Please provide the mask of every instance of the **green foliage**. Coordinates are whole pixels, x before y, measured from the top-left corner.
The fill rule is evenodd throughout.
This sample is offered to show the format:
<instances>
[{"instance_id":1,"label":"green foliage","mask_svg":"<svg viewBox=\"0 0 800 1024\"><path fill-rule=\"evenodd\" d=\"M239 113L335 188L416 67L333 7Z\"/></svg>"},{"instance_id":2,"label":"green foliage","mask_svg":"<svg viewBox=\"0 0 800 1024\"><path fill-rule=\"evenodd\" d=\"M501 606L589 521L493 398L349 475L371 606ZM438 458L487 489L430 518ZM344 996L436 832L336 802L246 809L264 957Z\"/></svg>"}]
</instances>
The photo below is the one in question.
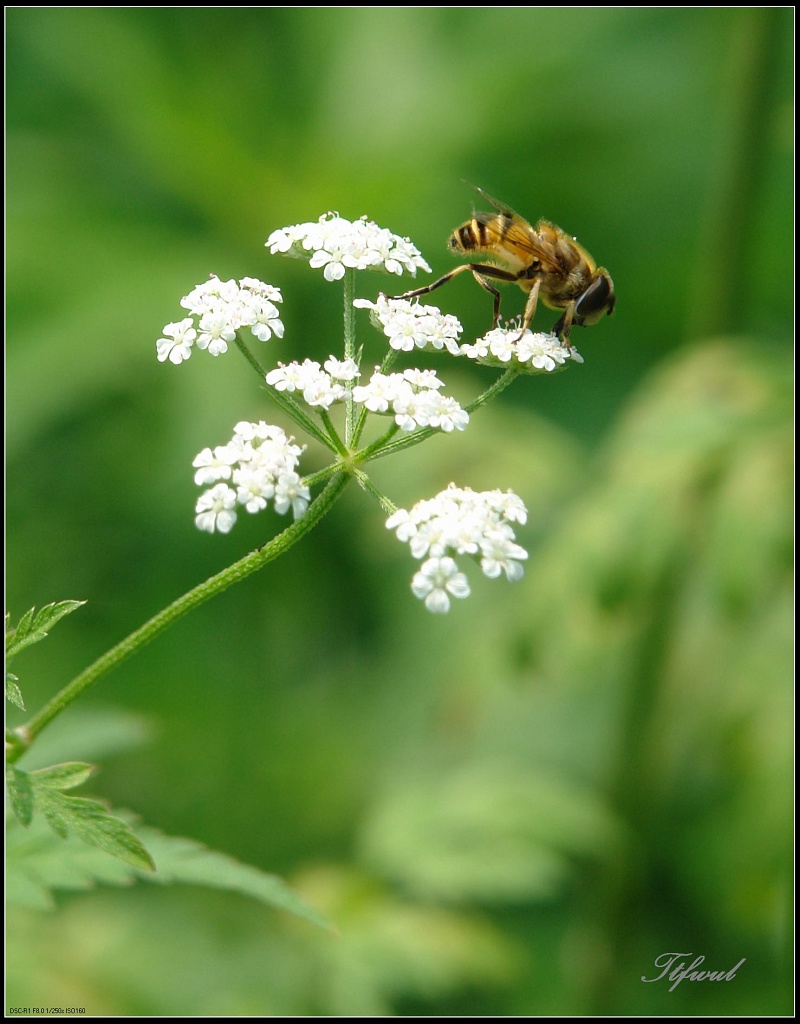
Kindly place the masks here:
<instances>
[{"instance_id":1,"label":"green foliage","mask_svg":"<svg viewBox=\"0 0 800 1024\"><path fill-rule=\"evenodd\" d=\"M8 671L8 666L14 656L27 647L42 640L59 620L86 602L68 600L50 604L42 608L37 614L34 607L22 616L16 627L11 624L9 612L6 616L6 698L21 710L25 710L22 694L18 685L18 677Z\"/></svg>"},{"instance_id":2,"label":"green foliage","mask_svg":"<svg viewBox=\"0 0 800 1024\"><path fill-rule=\"evenodd\" d=\"M283 910L325 929L331 927L325 918L282 880L186 838L166 836L158 830L137 823L135 836L128 815L114 818L52 801L43 815L53 831L49 832L39 818L24 830L12 821L7 834L7 898L10 904L38 909L55 908L55 892L88 890L99 884L124 887L141 878L164 885L181 883L237 892L276 909ZM76 775L91 766L62 765L44 774L63 786L72 771ZM11 798L15 814L21 801L19 791L26 788L25 774L12 768L15 791ZM42 783L29 780L41 773L31 773L26 784L29 790L35 787L40 803ZM20 824L29 824L17 813Z\"/></svg>"},{"instance_id":3,"label":"green foliage","mask_svg":"<svg viewBox=\"0 0 800 1024\"><path fill-rule=\"evenodd\" d=\"M585 792L541 772L525 771L514 759L506 763L471 758L467 765L451 767L434 778L408 779L396 793L391 793L375 808L362 833L362 855L373 868L424 899L452 903L519 903L547 900L562 890L571 873L574 857L608 860L621 854L620 829L611 819L600 795Z\"/></svg>"},{"instance_id":4,"label":"green foliage","mask_svg":"<svg viewBox=\"0 0 800 1024\"><path fill-rule=\"evenodd\" d=\"M155 870L152 858L141 842L125 822L111 814L103 804L94 800L67 795L63 792L82 784L95 771L92 765L81 763L66 763L30 772L23 771L12 765L6 765L6 778L11 807L21 826L30 827L35 811L39 812L56 835L63 839L70 834L139 869Z\"/></svg>"},{"instance_id":5,"label":"green foliage","mask_svg":"<svg viewBox=\"0 0 800 1024\"><path fill-rule=\"evenodd\" d=\"M54 907L52 890L89 888L99 881L119 885L127 884L136 877L156 877L160 884L183 882L239 892L269 905L293 913L321 927L328 927L323 917L279 879L187 839L168 837L153 829L144 829L147 847L124 818L112 814L102 802L66 793L86 782L96 769L86 762L67 762L28 771L6 764L6 785L9 805L15 819L7 824L7 897L10 902L37 908ZM71 601L46 606L37 615L32 608L14 629L7 624L7 658L45 637L56 621L84 603ZM116 740L124 743L130 736L130 724L123 721ZM109 855L126 866L109 867ZM24 710L21 699L15 703Z\"/></svg>"},{"instance_id":6,"label":"green foliage","mask_svg":"<svg viewBox=\"0 0 800 1024\"><path fill-rule=\"evenodd\" d=\"M17 626L10 625L10 616L6 615L6 657L8 661L25 648L40 641L46 637L50 629L62 618L83 605L85 601L66 600L44 606L38 613L32 608L22 616Z\"/></svg>"},{"instance_id":7,"label":"green foliage","mask_svg":"<svg viewBox=\"0 0 800 1024\"><path fill-rule=\"evenodd\" d=\"M21 692L18 685L18 677L9 672L6 672L6 686L5 684L6 699L20 709L24 711L25 707Z\"/></svg>"},{"instance_id":8,"label":"green foliage","mask_svg":"<svg viewBox=\"0 0 800 1024\"><path fill-rule=\"evenodd\" d=\"M275 908L286 911L322 928L331 929L330 922L281 879L240 862L224 854L210 850L193 840L166 836L149 827L143 827L139 830L146 840L155 860L157 873L147 879L163 884L180 883L202 885L217 889L240 893Z\"/></svg>"}]
</instances>

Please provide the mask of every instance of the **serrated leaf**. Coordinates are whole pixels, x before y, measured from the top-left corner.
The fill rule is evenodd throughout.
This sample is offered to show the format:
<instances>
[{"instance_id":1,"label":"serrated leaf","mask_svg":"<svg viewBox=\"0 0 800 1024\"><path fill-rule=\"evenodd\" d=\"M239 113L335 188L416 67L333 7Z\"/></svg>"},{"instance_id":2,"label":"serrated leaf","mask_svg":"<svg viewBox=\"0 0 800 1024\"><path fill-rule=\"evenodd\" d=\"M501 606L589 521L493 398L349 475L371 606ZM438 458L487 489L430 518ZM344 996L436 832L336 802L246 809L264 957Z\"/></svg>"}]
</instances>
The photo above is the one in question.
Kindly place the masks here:
<instances>
[{"instance_id":1,"label":"serrated leaf","mask_svg":"<svg viewBox=\"0 0 800 1024\"><path fill-rule=\"evenodd\" d=\"M15 705L21 710L25 710L24 702L22 696L21 691L18 685L18 677L8 672L6 676L5 691L6 699Z\"/></svg>"},{"instance_id":2,"label":"serrated leaf","mask_svg":"<svg viewBox=\"0 0 800 1024\"><path fill-rule=\"evenodd\" d=\"M94 770L93 766L82 762L69 762L28 773L9 765L7 769L7 782L12 807L17 818L23 825L29 826L36 810L61 839L73 834L88 844L95 846L141 870L154 870L153 860L128 823L116 817L99 801L67 795L63 792L84 782Z\"/></svg>"},{"instance_id":3,"label":"serrated leaf","mask_svg":"<svg viewBox=\"0 0 800 1024\"><path fill-rule=\"evenodd\" d=\"M22 825L28 826L33 818L34 798L34 792L28 773L20 770L11 765L6 765L6 785L11 808L15 816Z\"/></svg>"},{"instance_id":4,"label":"serrated leaf","mask_svg":"<svg viewBox=\"0 0 800 1024\"><path fill-rule=\"evenodd\" d=\"M41 813L49 826L60 838L65 839L69 834L69 829L63 819L63 815L59 807L46 800L39 800L37 803L37 808Z\"/></svg>"},{"instance_id":5,"label":"serrated leaf","mask_svg":"<svg viewBox=\"0 0 800 1024\"><path fill-rule=\"evenodd\" d=\"M331 923L312 907L282 879L236 860L228 855L214 851L191 839L168 836L150 827L141 827L139 831L153 856L156 867L155 873L146 877L148 881L163 884L179 882L196 884L237 892L298 916L322 928L332 929Z\"/></svg>"},{"instance_id":6,"label":"serrated leaf","mask_svg":"<svg viewBox=\"0 0 800 1024\"><path fill-rule=\"evenodd\" d=\"M37 909L48 909L54 906L53 893L59 890L88 890L99 884L122 886L142 880L164 884L195 884L244 894L276 909L284 910L317 926L331 930L331 924L281 879L209 849L190 839L168 836L152 828L137 825L137 830L154 854L156 872L136 869L96 847L87 845L75 835L60 839L37 817L27 830L13 820L8 825L6 892L9 903ZM123 814L126 824L133 821L131 816Z\"/></svg>"},{"instance_id":7,"label":"serrated leaf","mask_svg":"<svg viewBox=\"0 0 800 1024\"><path fill-rule=\"evenodd\" d=\"M112 855L141 870L155 870L151 856L127 823L116 817L100 801L66 795L59 791L35 788L36 804L53 830L62 837L72 834Z\"/></svg>"},{"instance_id":8,"label":"serrated leaf","mask_svg":"<svg viewBox=\"0 0 800 1024\"><path fill-rule=\"evenodd\" d=\"M34 785L53 790L66 790L77 787L87 780L96 771L95 766L84 762L67 762L29 772Z\"/></svg>"},{"instance_id":9,"label":"serrated leaf","mask_svg":"<svg viewBox=\"0 0 800 1024\"><path fill-rule=\"evenodd\" d=\"M131 885L137 876L132 867L73 836L62 839L52 832L42 818L38 816L27 830L14 820L8 822L6 838L6 898L9 904L42 910L55 908L54 891L80 891L94 888L99 883L118 886Z\"/></svg>"},{"instance_id":10,"label":"serrated leaf","mask_svg":"<svg viewBox=\"0 0 800 1024\"><path fill-rule=\"evenodd\" d=\"M51 628L62 618L83 605L85 601L68 600L60 602L56 602L45 606L36 614L35 607L24 613L16 627L10 626L8 615L6 621L6 656L8 660L25 648L43 639Z\"/></svg>"}]
</instances>

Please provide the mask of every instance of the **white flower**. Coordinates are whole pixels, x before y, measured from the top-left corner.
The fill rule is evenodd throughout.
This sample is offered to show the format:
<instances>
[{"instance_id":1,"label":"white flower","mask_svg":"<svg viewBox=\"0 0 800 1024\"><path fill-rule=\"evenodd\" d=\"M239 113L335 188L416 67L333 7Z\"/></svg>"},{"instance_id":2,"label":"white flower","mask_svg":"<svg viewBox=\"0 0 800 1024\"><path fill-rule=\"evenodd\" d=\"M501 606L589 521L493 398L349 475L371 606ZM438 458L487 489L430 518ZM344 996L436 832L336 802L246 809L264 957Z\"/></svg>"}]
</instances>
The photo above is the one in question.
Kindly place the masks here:
<instances>
[{"instance_id":1,"label":"white flower","mask_svg":"<svg viewBox=\"0 0 800 1024\"><path fill-rule=\"evenodd\" d=\"M286 442L286 436L281 428L261 421L257 423L246 421L239 421L234 428L234 442L244 442L270 440L276 442ZM298 456L301 452L300 448L295 448Z\"/></svg>"},{"instance_id":2,"label":"white flower","mask_svg":"<svg viewBox=\"0 0 800 1024\"><path fill-rule=\"evenodd\" d=\"M489 335L478 339L472 344L461 344L458 354L477 361L482 362L488 359L490 341L488 341Z\"/></svg>"},{"instance_id":3,"label":"white flower","mask_svg":"<svg viewBox=\"0 0 800 1024\"><path fill-rule=\"evenodd\" d=\"M231 280L224 282L212 275L208 281L196 286L180 303L193 315L176 324L168 324L164 330L164 337L157 341L157 356L160 361L168 360L177 364L190 357L193 345L216 356L226 352L239 329L250 328L252 334L261 341L268 341L273 335L282 338L285 330L275 303L283 301L279 289L253 278L245 278L240 281Z\"/></svg>"},{"instance_id":4,"label":"white flower","mask_svg":"<svg viewBox=\"0 0 800 1024\"><path fill-rule=\"evenodd\" d=\"M576 350L565 346L555 334L533 333L527 329L521 333L519 327L511 326L507 328L495 328L471 345L465 344L460 346L457 354L491 365L507 366L512 362L526 367L529 373L550 372L563 365L567 359L584 362Z\"/></svg>"},{"instance_id":5,"label":"white flower","mask_svg":"<svg viewBox=\"0 0 800 1024\"><path fill-rule=\"evenodd\" d=\"M384 375L377 370L371 377L367 385L359 385L353 388L353 399L356 403L365 405L371 412L386 413L398 395L398 391L402 377L398 374Z\"/></svg>"},{"instance_id":6,"label":"white flower","mask_svg":"<svg viewBox=\"0 0 800 1024\"><path fill-rule=\"evenodd\" d=\"M310 360L306 360L304 364L293 362L287 365L281 364L266 375L266 382L278 391L286 391L290 393L297 391L302 391L309 376L309 366ZM319 364L314 362L314 367L319 371Z\"/></svg>"},{"instance_id":7,"label":"white flower","mask_svg":"<svg viewBox=\"0 0 800 1024\"><path fill-rule=\"evenodd\" d=\"M275 495L275 485L270 475L263 472L258 465L244 465L234 472L233 479L237 486L236 498L239 504L245 507L248 512L255 513L265 508L268 499Z\"/></svg>"},{"instance_id":8,"label":"white flower","mask_svg":"<svg viewBox=\"0 0 800 1024\"><path fill-rule=\"evenodd\" d=\"M199 325L201 332L197 340L197 347L202 350L208 349L209 353L214 356L218 355L227 351L227 343L234 340L236 331L232 325L226 310L219 308L207 312L202 315Z\"/></svg>"},{"instance_id":9,"label":"white flower","mask_svg":"<svg viewBox=\"0 0 800 1024\"><path fill-rule=\"evenodd\" d=\"M258 279L246 277L239 282L240 288L271 302L282 302L282 294L280 289L265 283Z\"/></svg>"},{"instance_id":10,"label":"white flower","mask_svg":"<svg viewBox=\"0 0 800 1024\"><path fill-rule=\"evenodd\" d=\"M227 533L232 529L237 517L234 509L236 501L236 492L222 482L200 496L197 502L195 510L196 514L195 523L199 529L212 533L216 531Z\"/></svg>"},{"instance_id":11,"label":"white flower","mask_svg":"<svg viewBox=\"0 0 800 1024\"><path fill-rule=\"evenodd\" d=\"M490 353L497 359L504 363L509 363L516 353L517 349L514 333L501 329L495 329L485 336L485 340L488 344Z\"/></svg>"},{"instance_id":12,"label":"white flower","mask_svg":"<svg viewBox=\"0 0 800 1024\"><path fill-rule=\"evenodd\" d=\"M335 356L330 356L323 365L325 369L331 377L337 380L347 382L352 380L360 376L360 371L357 364L351 357L344 360L338 360Z\"/></svg>"},{"instance_id":13,"label":"white flower","mask_svg":"<svg viewBox=\"0 0 800 1024\"><path fill-rule=\"evenodd\" d=\"M307 260L315 269L324 268L324 278L329 281L341 280L346 269L381 269L390 273L401 274L406 271L414 276L418 268L430 273L430 268L409 240L400 237L368 220L365 215L354 223L334 213L328 213L315 222L308 222L272 231L266 243L271 252Z\"/></svg>"},{"instance_id":14,"label":"white flower","mask_svg":"<svg viewBox=\"0 0 800 1024\"><path fill-rule=\"evenodd\" d=\"M528 554L515 540L512 522L524 523L527 515L524 504L513 492L488 491L478 492L452 484L433 498L420 501L409 510L399 509L387 520L386 526L404 543L408 543L413 557L426 560L412 579L412 592L433 612L447 612L450 604L449 597L466 597L470 591L466 578L459 570L453 555L467 555L479 561L484 575L494 579L503 574L511 581L519 580L523 574L522 562Z\"/></svg>"},{"instance_id":15,"label":"white flower","mask_svg":"<svg viewBox=\"0 0 800 1024\"><path fill-rule=\"evenodd\" d=\"M280 428L261 421L257 423L242 421L236 424L232 439L225 445L204 449L195 459L193 464L197 469L194 482L201 485L229 479L236 489L221 481L198 498L195 521L198 528L211 532L229 532L238 517L234 509L238 506L251 513L263 510L271 499L278 514L284 514L291 509L295 518L299 518L305 511L310 500L310 489L303 484L296 470L302 451Z\"/></svg>"},{"instance_id":16,"label":"white flower","mask_svg":"<svg viewBox=\"0 0 800 1024\"><path fill-rule=\"evenodd\" d=\"M309 262L310 266L314 268L324 267L324 276L327 281L332 282L340 279L344 276L346 268L356 266L356 261L345 250L334 248L332 252L320 250L314 253Z\"/></svg>"},{"instance_id":17,"label":"white flower","mask_svg":"<svg viewBox=\"0 0 800 1024\"><path fill-rule=\"evenodd\" d=\"M298 230L306 225L296 225L298 226L281 229L278 229L272 232L265 244L270 247L271 253L289 253L296 244L301 241L303 236Z\"/></svg>"},{"instance_id":18,"label":"white flower","mask_svg":"<svg viewBox=\"0 0 800 1024\"><path fill-rule=\"evenodd\" d=\"M249 313L246 324L251 327L252 334L259 340L264 342L269 340L273 333L280 339L284 334L284 326L279 317L279 311L270 299L263 297L255 297L249 308Z\"/></svg>"},{"instance_id":19,"label":"white flower","mask_svg":"<svg viewBox=\"0 0 800 1024\"><path fill-rule=\"evenodd\" d=\"M514 533L508 524L501 523L495 529L486 531L481 541L481 569L488 578L497 578L504 572L509 580L515 581L521 578L523 574L523 568L520 562L528 558L527 552L520 546L514 542Z\"/></svg>"},{"instance_id":20,"label":"white flower","mask_svg":"<svg viewBox=\"0 0 800 1024\"><path fill-rule=\"evenodd\" d=\"M267 384L279 391L301 392L304 400L309 406L327 409L335 402L342 401L349 397L350 391L339 380L350 380L349 375L356 376L359 371L353 360L339 361L331 356L325 364L332 366L338 374L346 375L338 379L324 369L315 361L307 359L301 364L295 362L275 368L266 375Z\"/></svg>"},{"instance_id":21,"label":"white flower","mask_svg":"<svg viewBox=\"0 0 800 1024\"><path fill-rule=\"evenodd\" d=\"M451 397L440 394L434 391L424 393L429 396L428 403L428 425L448 433L454 430L464 430L469 422L469 415L459 404L456 400Z\"/></svg>"},{"instance_id":22,"label":"white flower","mask_svg":"<svg viewBox=\"0 0 800 1024\"><path fill-rule=\"evenodd\" d=\"M229 303L237 299L239 288L234 280L223 282L215 275L210 275L209 280L198 285L186 296L182 299L180 304L198 317L210 310Z\"/></svg>"},{"instance_id":23,"label":"white flower","mask_svg":"<svg viewBox=\"0 0 800 1024\"><path fill-rule=\"evenodd\" d=\"M442 314L438 307L423 305L415 301L400 299L389 299L381 294L375 302L362 299L354 300L354 306L371 310L371 319L375 326L385 334L392 348L399 351L411 351L416 348L422 350L440 350L444 347L454 355L460 354L459 337L463 329L457 318L448 314Z\"/></svg>"},{"instance_id":24,"label":"white flower","mask_svg":"<svg viewBox=\"0 0 800 1024\"><path fill-rule=\"evenodd\" d=\"M296 520L306 511L310 498L309 488L301 484L299 475L294 472L284 472L279 476L275 489L275 508L278 513L283 514L291 507Z\"/></svg>"},{"instance_id":25,"label":"white flower","mask_svg":"<svg viewBox=\"0 0 800 1024\"><path fill-rule=\"evenodd\" d=\"M432 370L421 370L413 368L409 368L403 371L403 378L411 384L415 388L423 390L438 390L444 386L444 382L437 377L436 371Z\"/></svg>"},{"instance_id":26,"label":"white flower","mask_svg":"<svg viewBox=\"0 0 800 1024\"><path fill-rule=\"evenodd\" d=\"M373 412L394 415L396 422L401 429L409 432L421 427L430 426L450 433L453 429L464 430L469 420L469 415L454 399L438 393L443 384L432 370L408 369L402 373L384 374L377 370L366 384L354 387L352 393L353 400Z\"/></svg>"},{"instance_id":27,"label":"white flower","mask_svg":"<svg viewBox=\"0 0 800 1024\"><path fill-rule=\"evenodd\" d=\"M188 317L179 322L167 324L162 332L166 335L157 341L157 359L164 362L167 358L176 365L190 357L192 346L197 335L192 319Z\"/></svg>"},{"instance_id":28,"label":"white flower","mask_svg":"<svg viewBox=\"0 0 800 1024\"><path fill-rule=\"evenodd\" d=\"M459 571L456 562L450 556L441 558L431 558L424 562L418 572L414 575L411 586L412 591L417 598L424 599L426 607L433 613L446 613L450 607L450 595L457 598L466 598L470 594L469 584L465 575Z\"/></svg>"},{"instance_id":29,"label":"white flower","mask_svg":"<svg viewBox=\"0 0 800 1024\"><path fill-rule=\"evenodd\" d=\"M542 333L532 333L527 330L517 344L517 359L522 363L529 363L532 367L549 372L553 371L557 365L562 365L569 356L569 350L562 346L555 336Z\"/></svg>"},{"instance_id":30,"label":"white flower","mask_svg":"<svg viewBox=\"0 0 800 1024\"><path fill-rule=\"evenodd\" d=\"M196 485L201 486L223 480L230 480L232 475L232 466L238 461L239 452L234 444L229 444L215 447L213 451L209 448L205 449L196 456L192 463L198 470L194 478Z\"/></svg>"}]
</instances>

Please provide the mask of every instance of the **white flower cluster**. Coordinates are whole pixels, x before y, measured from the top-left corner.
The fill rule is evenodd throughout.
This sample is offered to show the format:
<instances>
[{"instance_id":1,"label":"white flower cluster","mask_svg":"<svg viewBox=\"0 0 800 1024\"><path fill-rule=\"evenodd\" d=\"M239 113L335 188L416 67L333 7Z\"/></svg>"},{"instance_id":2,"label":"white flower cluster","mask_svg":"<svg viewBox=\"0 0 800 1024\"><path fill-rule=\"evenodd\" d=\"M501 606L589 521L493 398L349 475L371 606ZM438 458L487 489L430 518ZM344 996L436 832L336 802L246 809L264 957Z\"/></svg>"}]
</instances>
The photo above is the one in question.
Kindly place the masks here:
<instances>
[{"instance_id":1,"label":"white flower cluster","mask_svg":"<svg viewBox=\"0 0 800 1024\"><path fill-rule=\"evenodd\" d=\"M401 373L382 374L377 368L368 383L353 388L353 400L373 412L394 415L395 421L403 431L412 431L418 427L436 428L448 433L454 430L464 430L469 422L469 415L454 398L440 394L443 383L432 370L407 369Z\"/></svg>"},{"instance_id":2,"label":"white flower cluster","mask_svg":"<svg viewBox=\"0 0 800 1024\"><path fill-rule=\"evenodd\" d=\"M364 299L354 300L355 307L370 309L373 325L387 336L391 348L401 351L446 349L453 356L463 356L492 366L506 366L514 361L527 367L529 372L550 372L570 359L583 363L582 358L574 348L564 346L555 334L521 332L519 327L495 328L473 344L460 344L459 339L463 329L458 319L451 315L442 313L438 307L425 305L414 300L388 298L381 294L375 302Z\"/></svg>"},{"instance_id":3,"label":"white flower cluster","mask_svg":"<svg viewBox=\"0 0 800 1024\"><path fill-rule=\"evenodd\" d=\"M400 373L383 374L377 368L365 385L352 385L361 374L353 359L341 361L332 356L322 365L310 359L279 366L266 375L267 384L279 391L301 394L304 402L310 406L329 409L332 404L352 398L355 403L363 405L371 412L393 416L400 429L410 432L420 427L431 427L447 432L466 429L470 416L455 399L440 393L443 383L433 370L408 369Z\"/></svg>"},{"instance_id":4,"label":"white flower cluster","mask_svg":"<svg viewBox=\"0 0 800 1024\"><path fill-rule=\"evenodd\" d=\"M459 337L463 329L457 318L449 314L442 314L438 307L425 305L415 301L400 299L389 299L381 294L375 302L364 299L354 300L354 306L361 308L368 308L372 311L370 317L375 327L383 332L389 340L390 347L398 351L427 350L440 350L444 348L453 355L460 355Z\"/></svg>"},{"instance_id":5,"label":"white flower cluster","mask_svg":"<svg viewBox=\"0 0 800 1024\"><path fill-rule=\"evenodd\" d=\"M352 396L350 383L361 374L357 365L353 359L339 360L332 355L324 364L324 368L317 362L306 358L303 363L293 362L287 365L281 364L266 375L266 382L278 391L284 391L289 393L300 392L306 404L327 409L335 402L342 401Z\"/></svg>"},{"instance_id":6,"label":"white flower cluster","mask_svg":"<svg viewBox=\"0 0 800 1024\"><path fill-rule=\"evenodd\" d=\"M521 335L519 327L506 328L495 328L471 345L461 345L459 354L466 356L479 362L494 365L508 365L512 360L529 367L530 371L551 372L558 366L563 365L568 358L582 363L583 359L575 349L563 345L556 335L539 332L534 333L527 329Z\"/></svg>"},{"instance_id":7,"label":"white flower cluster","mask_svg":"<svg viewBox=\"0 0 800 1024\"><path fill-rule=\"evenodd\" d=\"M257 423L242 421L235 425L233 438L225 445L205 449L194 459L195 483L201 486L213 484L197 501L195 523L199 529L209 532L229 533L237 519L236 507L240 506L252 513L262 510L271 499L278 514L285 514L291 507L295 520L305 513L311 494L295 471L302 451L281 429L261 421Z\"/></svg>"},{"instance_id":8,"label":"white flower cluster","mask_svg":"<svg viewBox=\"0 0 800 1024\"><path fill-rule=\"evenodd\" d=\"M231 280L223 282L213 274L208 281L195 287L180 303L193 315L179 322L167 324L163 332L164 336L157 341L157 357L160 362L168 360L177 365L190 357L194 346L215 356L224 353L240 328L250 328L252 334L261 341L268 341L273 334L282 339L285 330L275 303L283 301L279 289L253 278L245 278L240 281Z\"/></svg>"},{"instance_id":9,"label":"white flower cluster","mask_svg":"<svg viewBox=\"0 0 800 1024\"><path fill-rule=\"evenodd\" d=\"M498 578L503 572L510 581L519 580L523 574L521 562L527 558L527 552L517 544L511 523L525 524L528 513L521 499L512 492L491 491L477 492L451 485L432 499L420 501L410 510L399 509L386 522L387 528L395 531L398 539L409 544L413 557L425 560L412 580L411 589L415 596L423 600L430 612L443 613L449 610L451 597L464 598L470 594L469 582L452 556L466 554L480 560L481 569L488 578Z\"/></svg>"},{"instance_id":10,"label":"white flower cluster","mask_svg":"<svg viewBox=\"0 0 800 1024\"><path fill-rule=\"evenodd\" d=\"M309 260L310 266L324 269L324 278L329 281L338 281L344 276L346 268L363 269L378 269L398 275L408 272L414 276L419 268L430 273L430 268L417 249L410 241L376 225L364 216L353 223L333 213L328 213L315 222L308 222L276 230L271 233L266 243L271 252Z\"/></svg>"}]
</instances>

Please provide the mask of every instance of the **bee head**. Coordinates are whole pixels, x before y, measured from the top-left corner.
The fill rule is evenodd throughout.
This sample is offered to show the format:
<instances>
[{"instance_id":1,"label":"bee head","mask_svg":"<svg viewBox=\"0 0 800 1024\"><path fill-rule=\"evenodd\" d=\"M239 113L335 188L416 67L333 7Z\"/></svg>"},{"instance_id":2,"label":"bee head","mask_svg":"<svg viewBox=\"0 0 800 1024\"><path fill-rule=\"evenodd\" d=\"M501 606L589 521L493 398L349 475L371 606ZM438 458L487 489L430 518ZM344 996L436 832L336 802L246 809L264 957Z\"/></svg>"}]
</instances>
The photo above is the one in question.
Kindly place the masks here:
<instances>
[{"instance_id":1,"label":"bee head","mask_svg":"<svg viewBox=\"0 0 800 1024\"><path fill-rule=\"evenodd\" d=\"M576 303L573 322L580 326L586 326L596 323L604 315L610 315L613 311L616 300L613 283L609 274L604 269L599 268L592 282Z\"/></svg>"}]
</instances>

